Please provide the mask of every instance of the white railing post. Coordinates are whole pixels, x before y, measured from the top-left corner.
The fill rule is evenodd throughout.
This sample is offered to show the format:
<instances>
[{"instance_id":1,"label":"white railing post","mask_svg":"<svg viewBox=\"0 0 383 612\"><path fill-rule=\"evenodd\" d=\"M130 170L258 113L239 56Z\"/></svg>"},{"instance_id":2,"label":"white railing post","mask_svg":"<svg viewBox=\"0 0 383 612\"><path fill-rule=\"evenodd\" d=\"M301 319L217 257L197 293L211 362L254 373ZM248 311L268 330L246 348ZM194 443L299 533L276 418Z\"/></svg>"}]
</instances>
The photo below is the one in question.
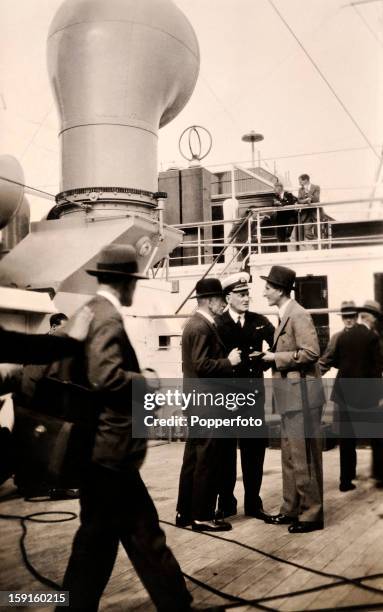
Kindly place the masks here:
<instances>
[{"instance_id":1,"label":"white railing post","mask_svg":"<svg viewBox=\"0 0 383 612\"><path fill-rule=\"evenodd\" d=\"M197 243L198 261L198 265L201 265L202 261L201 252L201 228L199 225L197 228Z\"/></svg>"},{"instance_id":2,"label":"white railing post","mask_svg":"<svg viewBox=\"0 0 383 612\"><path fill-rule=\"evenodd\" d=\"M328 223L328 248L331 249L332 247L332 224L329 220Z\"/></svg>"},{"instance_id":3,"label":"white railing post","mask_svg":"<svg viewBox=\"0 0 383 612\"><path fill-rule=\"evenodd\" d=\"M234 202L235 199L235 167L233 164L231 167L231 197Z\"/></svg>"},{"instance_id":4,"label":"white railing post","mask_svg":"<svg viewBox=\"0 0 383 612\"><path fill-rule=\"evenodd\" d=\"M320 206L316 207L316 222L317 228L318 246L318 250L321 250L322 248L321 235L321 230L320 211Z\"/></svg>"},{"instance_id":5,"label":"white railing post","mask_svg":"<svg viewBox=\"0 0 383 612\"><path fill-rule=\"evenodd\" d=\"M248 247L247 249L248 253L248 257L250 257L251 253L251 232L252 214L248 219L248 232L247 239Z\"/></svg>"},{"instance_id":6,"label":"white railing post","mask_svg":"<svg viewBox=\"0 0 383 612\"><path fill-rule=\"evenodd\" d=\"M261 254L261 217L259 212L257 212L257 253L260 254Z\"/></svg>"}]
</instances>

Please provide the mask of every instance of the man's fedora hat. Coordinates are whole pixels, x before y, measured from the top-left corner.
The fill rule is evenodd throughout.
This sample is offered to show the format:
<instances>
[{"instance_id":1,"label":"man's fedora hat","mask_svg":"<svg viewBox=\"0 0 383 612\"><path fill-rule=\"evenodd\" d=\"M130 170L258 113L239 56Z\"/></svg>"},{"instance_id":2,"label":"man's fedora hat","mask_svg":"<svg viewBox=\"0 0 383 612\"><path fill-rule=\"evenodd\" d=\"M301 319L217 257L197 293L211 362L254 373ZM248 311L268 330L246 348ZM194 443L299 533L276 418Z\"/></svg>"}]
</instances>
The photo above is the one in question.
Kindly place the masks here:
<instances>
[{"instance_id":1,"label":"man's fedora hat","mask_svg":"<svg viewBox=\"0 0 383 612\"><path fill-rule=\"evenodd\" d=\"M130 245L112 244L103 248L99 254L96 268L86 270L87 273L94 276L104 275L114 278L134 277L140 279L148 278L138 272L137 255L135 248Z\"/></svg>"},{"instance_id":2,"label":"man's fedora hat","mask_svg":"<svg viewBox=\"0 0 383 612\"><path fill-rule=\"evenodd\" d=\"M238 273L232 274L222 279L222 288L225 295L226 295L232 292L240 292L245 290L249 290L248 284L250 279L250 275L245 272Z\"/></svg>"},{"instance_id":3,"label":"man's fedora hat","mask_svg":"<svg viewBox=\"0 0 383 612\"><path fill-rule=\"evenodd\" d=\"M341 309L341 316L346 315L356 315L358 314L358 310L354 301L350 300L352 301L342 301L340 311Z\"/></svg>"},{"instance_id":4,"label":"man's fedora hat","mask_svg":"<svg viewBox=\"0 0 383 612\"><path fill-rule=\"evenodd\" d=\"M293 288L296 276L296 272L289 268L282 266L274 265L271 269L268 276L261 276L262 279L265 280L271 284L285 289L290 290Z\"/></svg>"},{"instance_id":5,"label":"man's fedora hat","mask_svg":"<svg viewBox=\"0 0 383 612\"><path fill-rule=\"evenodd\" d=\"M379 318L383 318L383 315L381 307L379 303L375 300L366 300L363 306L358 308L359 312L366 312L374 315Z\"/></svg>"},{"instance_id":6,"label":"man's fedora hat","mask_svg":"<svg viewBox=\"0 0 383 612\"><path fill-rule=\"evenodd\" d=\"M223 296L222 286L220 281L215 278L203 278L196 283L195 289L196 295L192 296L192 298L197 298L219 296Z\"/></svg>"}]
</instances>

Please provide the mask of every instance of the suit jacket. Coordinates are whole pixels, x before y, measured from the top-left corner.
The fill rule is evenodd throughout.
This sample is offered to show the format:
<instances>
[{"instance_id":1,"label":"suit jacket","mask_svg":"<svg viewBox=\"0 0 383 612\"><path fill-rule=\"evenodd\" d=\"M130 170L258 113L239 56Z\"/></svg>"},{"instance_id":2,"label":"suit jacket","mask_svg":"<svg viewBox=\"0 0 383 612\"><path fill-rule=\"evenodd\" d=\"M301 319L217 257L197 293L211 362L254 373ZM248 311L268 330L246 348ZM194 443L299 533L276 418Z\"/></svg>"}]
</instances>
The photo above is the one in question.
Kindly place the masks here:
<instances>
[{"instance_id":1,"label":"suit jacket","mask_svg":"<svg viewBox=\"0 0 383 612\"><path fill-rule=\"evenodd\" d=\"M303 187L300 187L298 191L298 203L302 203L301 201L307 198L308 197L310 197L311 201L311 203L318 203L320 200L320 186L312 184L311 183L308 193L307 193ZM306 205L308 204L303 204Z\"/></svg>"},{"instance_id":2,"label":"suit jacket","mask_svg":"<svg viewBox=\"0 0 383 612\"><path fill-rule=\"evenodd\" d=\"M221 316L217 317L216 321L218 334L226 347L228 353L234 348L238 347L241 351L241 362L233 368L233 376L244 378L263 378L264 364L261 359L252 359L247 356L254 351L262 351L263 341L266 341L270 348L273 343L274 327L267 318L254 312L249 311L245 312L244 325L239 331L229 312L225 311Z\"/></svg>"},{"instance_id":3,"label":"suit jacket","mask_svg":"<svg viewBox=\"0 0 383 612\"><path fill-rule=\"evenodd\" d=\"M300 187L298 193L298 203L305 207L300 210L302 223L309 221L316 221L316 208L309 208L309 204L302 201L308 197L310 197L312 203L320 203L320 186L312 184L307 194L303 187ZM322 207L319 208L320 219L325 220L329 218L324 211Z\"/></svg>"},{"instance_id":4,"label":"suit jacket","mask_svg":"<svg viewBox=\"0 0 383 612\"><path fill-rule=\"evenodd\" d=\"M277 211L272 213L270 218L272 223L278 226L284 226L279 229L277 227L277 235L278 239L284 241L289 238L293 230L293 226L297 224L298 218L298 214L297 210L284 210L284 206L290 206L296 204L297 198L292 193L285 191L282 198L279 194L274 194L274 205Z\"/></svg>"},{"instance_id":5,"label":"suit jacket","mask_svg":"<svg viewBox=\"0 0 383 612\"><path fill-rule=\"evenodd\" d=\"M211 323L200 313L196 312L187 322L184 328L182 336L182 368L184 378L217 378L232 375L232 367L230 362L226 356L229 352L218 334L216 326Z\"/></svg>"},{"instance_id":6,"label":"suit jacket","mask_svg":"<svg viewBox=\"0 0 383 612\"><path fill-rule=\"evenodd\" d=\"M279 194L274 194L274 199L278 201L282 206L291 206L297 203L297 199L291 192L285 191L284 191L283 195L283 199Z\"/></svg>"},{"instance_id":7,"label":"suit jacket","mask_svg":"<svg viewBox=\"0 0 383 612\"><path fill-rule=\"evenodd\" d=\"M217 332L216 326L208 321L202 314L196 312L187 322L184 328L182 338L182 366L184 379L183 390L187 393L195 390L199 393L213 394L225 392L222 383L214 380L232 376L232 365L226 356L228 352ZM206 404L202 403L188 408L187 414L197 414L201 417L212 416L228 416L223 409L215 406L214 402ZM210 437L214 431L199 428L198 437ZM200 379L198 382L192 379Z\"/></svg>"},{"instance_id":8,"label":"suit jacket","mask_svg":"<svg viewBox=\"0 0 383 612\"><path fill-rule=\"evenodd\" d=\"M236 379L237 393L258 392L258 400L255 407L245 406L240 409L243 414L252 413L258 418L264 418L264 411L265 393L263 376L265 365L261 358L250 358L249 354L255 351L262 351L264 339L270 348L273 343L274 327L266 317L251 311L245 312L244 324L242 328L238 327L228 310L216 319L218 332L226 347L228 352L237 347L241 350L241 362L233 368L232 376Z\"/></svg>"},{"instance_id":9,"label":"suit jacket","mask_svg":"<svg viewBox=\"0 0 383 612\"><path fill-rule=\"evenodd\" d=\"M99 413L93 453L93 461L114 470L122 470L132 464L141 465L146 451L146 440L132 439L132 384L134 380L144 388L144 378L140 373L137 357L126 333L120 313L116 309L106 298L96 295L87 305L94 314L83 349L82 355L70 360L64 360L53 367L49 374L92 389L98 401L94 411Z\"/></svg>"},{"instance_id":10,"label":"suit jacket","mask_svg":"<svg viewBox=\"0 0 383 612\"><path fill-rule=\"evenodd\" d=\"M366 408L376 406L382 396L382 387L381 380L383 363L378 334L363 325L357 324L349 330L344 330L331 339L329 345L322 359L327 369L334 366L338 371L332 392L331 399L339 404L344 404L357 408Z\"/></svg>"},{"instance_id":11,"label":"suit jacket","mask_svg":"<svg viewBox=\"0 0 383 612\"><path fill-rule=\"evenodd\" d=\"M338 338L345 330L337 332L331 336L327 346L323 354L318 361L320 369L322 375L328 372L332 367L336 367L334 361Z\"/></svg>"},{"instance_id":12,"label":"suit jacket","mask_svg":"<svg viewBox=\"0 0 383 612\"><path fill-rule=\"evenodd\" d=\"M274 333L274 345L272 350L275 354L275 366L273 370L273 388L276 411L280 414L290 411L302 411L307 401L307 408L318 408L322 406L325 400L323 387L317 362L320 352L317 334L310 314L299 304L294 300L290 300L280 324Z\"/></svg>"}]
</instances>

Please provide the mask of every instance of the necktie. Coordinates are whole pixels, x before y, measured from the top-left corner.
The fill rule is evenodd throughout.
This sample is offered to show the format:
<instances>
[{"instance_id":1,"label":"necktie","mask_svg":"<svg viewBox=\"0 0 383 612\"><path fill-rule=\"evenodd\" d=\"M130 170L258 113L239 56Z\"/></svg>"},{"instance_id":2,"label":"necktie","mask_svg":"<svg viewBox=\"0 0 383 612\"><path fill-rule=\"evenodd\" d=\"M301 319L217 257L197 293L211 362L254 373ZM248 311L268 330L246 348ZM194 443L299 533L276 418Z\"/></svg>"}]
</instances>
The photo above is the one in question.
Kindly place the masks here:
<instances>
[{"instance_id":1,"label":"necktie","mask_svg":"<svg viewBox=\"0 0 383 612\"><path fill-rule=\"evenodd\" d=\"M241 318L239 314L236 324L236 326L239 328L237 329L242 329Z\"/></svg>"}]
</instances>

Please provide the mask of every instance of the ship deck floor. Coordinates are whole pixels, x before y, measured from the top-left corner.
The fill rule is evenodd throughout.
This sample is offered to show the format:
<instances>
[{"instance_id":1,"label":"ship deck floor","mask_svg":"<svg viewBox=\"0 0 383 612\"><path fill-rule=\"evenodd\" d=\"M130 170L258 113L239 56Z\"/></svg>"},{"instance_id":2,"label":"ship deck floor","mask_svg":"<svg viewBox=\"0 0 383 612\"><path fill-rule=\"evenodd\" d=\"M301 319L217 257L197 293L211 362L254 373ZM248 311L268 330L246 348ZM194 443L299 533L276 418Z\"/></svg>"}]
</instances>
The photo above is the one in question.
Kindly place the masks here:
<instances>
[{"instance_id":1,"label":"ship deck floor","mask_svg":"<svg viewBox=\"0 0 383 612\"><path fill-rule=\"evenodd\" d=\"M185 573L218 589L245 599L274 597L257 608L244 605L234 608L242 612L255 609L293 611L326 609L330 610L360 606L363 610L378 609L383 610L383 577L364 580L363 585L382 590L380 594L347 583L290 597L274 598L279 595L340 582L340 577L355 578L383 572L383 490L376 489L369 478L370 449L358 449L358 477L356 490L341 494L338 489L338 448L324 453L325 497L325 530L306 534L288 534L286 526L275 526L242 516L242 479L237 481L237 496L240 504L238 516L232 518L233 530L215 537L163 524L169 543ZM29 523L26 543L30 559L41 574L60 582L65 569L73 536L78 523L78 519L65 523L41 524ZM142 472L162 520L174 522L178 477L184 445L178 442L151 447ZM142 612L154 610L124 551L120 549L112 577L103 596L100 610L111 612L136 610ZM20 524L14 521L1 521L0 560L0 590L31 591L49 590L34 579L23 565L18 543L21 533ZM23 515L38 511L78 511L78 501L31 502L9 497L9 483L0 488L0 513ZM278 513L281 491L280 451L267 450L262 495L266 511ZM196 607L225 604L224 599L188 582ZM311 572L309 568L333 575L325 576ZM245 548L237 543L252 547L258 550ZM278 558L269 559L264 552ZM296 567L291 562L307 567ZM42 607L33 610L50 610Z\"/></svg>"}]
</instances>

